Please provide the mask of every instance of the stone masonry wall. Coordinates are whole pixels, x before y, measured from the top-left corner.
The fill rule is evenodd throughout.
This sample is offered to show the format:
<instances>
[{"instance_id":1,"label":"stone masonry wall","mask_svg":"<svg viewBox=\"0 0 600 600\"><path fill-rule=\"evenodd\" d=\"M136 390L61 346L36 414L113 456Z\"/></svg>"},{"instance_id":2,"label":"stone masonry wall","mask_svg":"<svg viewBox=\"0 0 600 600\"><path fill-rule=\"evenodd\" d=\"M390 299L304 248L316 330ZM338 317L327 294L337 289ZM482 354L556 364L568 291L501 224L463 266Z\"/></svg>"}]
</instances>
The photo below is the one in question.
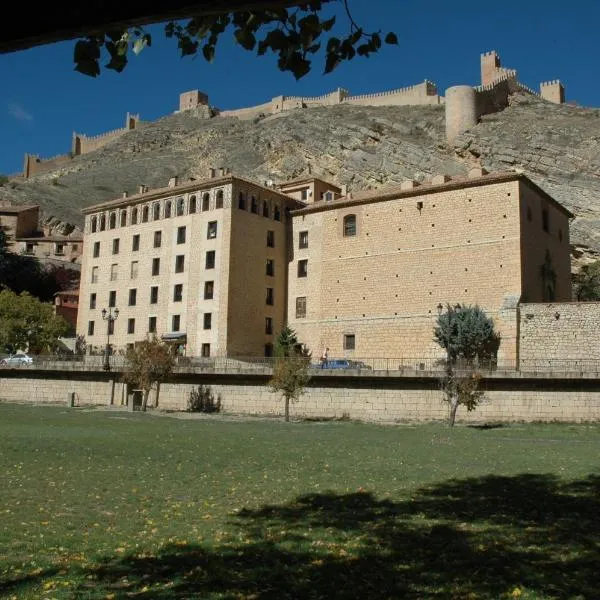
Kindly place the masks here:
<instances>
[{"instance_id":1,"label":"stone masonry wall","mask_svg":"<svg viewBox=\"0 0 600 600\"><path fill-rule=\"evenodd\" d=\"M585 303L555 303L523 304L520 308L520 363L545 360L553 361L580 360L599 361L600 357L600 302L587 302Z\"/></svg>"},{"instance_id":2,"label":"stone masonry wall","mask_svg":"<svg viewBox=\"0 0 600 600\"><path fill-rule=\"evenodd\" d=\"M436 378L377 378L349 377L315 377L300 401L291 405L292 417L335 418L345 417L372 422L430 421L447 419L447 410ZM600 384L597 379L523 379L517 376L484 381L487 388L484 403L472 413L459 409L458 421L477 423L500 421L506 422L541 421L589 422L600 420ZM121 406L126 404L125 386L118 378L110 379L103 373L72 374L71 379L60 373L45 373L28 370L27 375L13 372L0 379L0 401L67 404L70 392L76 392L75 405L108 405ZM161 386L158 402L159 409L185 410L191 389L202 383L210 388L216 401L220 397L223 413L271 416L283 415L283 401L266 386L267 376L248 378L238 376L180 375L177 379ZM154 405L157 396L153 393L149 402Z\"/></svg>"}]
</instances>

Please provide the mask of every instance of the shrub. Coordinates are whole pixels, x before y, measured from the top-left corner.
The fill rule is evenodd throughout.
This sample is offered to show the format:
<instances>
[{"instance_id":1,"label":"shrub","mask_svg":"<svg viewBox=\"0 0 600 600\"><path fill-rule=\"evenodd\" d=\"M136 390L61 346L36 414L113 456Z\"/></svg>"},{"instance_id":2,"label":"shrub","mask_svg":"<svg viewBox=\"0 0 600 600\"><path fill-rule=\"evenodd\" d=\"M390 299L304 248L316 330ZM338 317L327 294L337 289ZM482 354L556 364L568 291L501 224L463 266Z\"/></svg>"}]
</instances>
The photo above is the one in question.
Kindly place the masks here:
<instances>
[{"instance_id":1,"label":"shrub","mask_svg":"<svg viewBox=\"0 0 600 600\"><path fill-rule=\"evenodd\" d=\"M216 402L212 389L208 386L199 385L197 389L192 389L189 395L187 411L189 412L214 413L221 413L221 396L217 395Z\"/></svg>"}]
</instances>

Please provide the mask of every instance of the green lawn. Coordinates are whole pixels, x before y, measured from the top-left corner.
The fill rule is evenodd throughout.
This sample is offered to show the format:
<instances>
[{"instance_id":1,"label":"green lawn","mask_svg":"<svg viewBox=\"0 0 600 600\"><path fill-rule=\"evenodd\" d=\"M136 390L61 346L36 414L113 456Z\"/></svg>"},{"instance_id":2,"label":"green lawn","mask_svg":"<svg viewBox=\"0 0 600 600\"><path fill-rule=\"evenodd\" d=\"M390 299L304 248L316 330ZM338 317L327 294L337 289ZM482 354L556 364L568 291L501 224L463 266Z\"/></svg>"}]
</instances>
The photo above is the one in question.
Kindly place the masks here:
<instances>
[{"instance_id":1,"label":"green lawn","mask_svg":"<svg viewBox=\"0 0 600 600\"><path fill-rule=\"evenodd\" d=\"M451 598L600 599L600 426L516 425L493 428L457 427L451 430L442 425L382 426L345 422L298 422L185 419L119 412L0 404L0 596L4 598L143 598L319 599Z\"/></svg>"}]
</instances>

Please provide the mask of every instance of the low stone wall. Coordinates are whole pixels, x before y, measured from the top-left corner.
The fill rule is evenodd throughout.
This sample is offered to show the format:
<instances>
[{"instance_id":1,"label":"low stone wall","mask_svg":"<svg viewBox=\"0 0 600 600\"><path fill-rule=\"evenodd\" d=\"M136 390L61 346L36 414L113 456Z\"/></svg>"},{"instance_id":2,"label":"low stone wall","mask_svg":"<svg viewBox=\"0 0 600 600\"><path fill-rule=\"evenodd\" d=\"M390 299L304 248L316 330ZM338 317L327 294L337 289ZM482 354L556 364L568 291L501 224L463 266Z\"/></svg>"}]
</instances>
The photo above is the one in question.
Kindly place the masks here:
<instances>
[{"instance_id":1,"label":"low stone wall","mask_svg":"<svg viewBox=\"0 0 600 600\"><path fill-rule=\"evenodd\" d=\"M373 422L432 421L447 419L447 406L443 403L438 378L430 374L419 376L379 375L342 375L326 373L314 376L304 395L291 408L292 416L312 418L347 418ZM459 409L458 420L471 423L537 421L589 422L600 420L600 380L597 375L585 377L568 376L549 378L526 377L515 372L514 376L491 376L483 380L486 391L484 403L475 411L471 413ZM118 374L98 371L74 371L70 372L6 369L0 373L0 401L67 404L71 393L75 393L75 405L127 405L126 388ZM185 410L190 392L199 385L209 386L215 400L220 399L223 413L277 416L283 413L283 401L267 387L268 376L264 374L203 374L180 372L161 385L157 403L160 409ZM154 392L150 398L150 405L155 405L157 396Z\"/></svg>"}]
</instances>

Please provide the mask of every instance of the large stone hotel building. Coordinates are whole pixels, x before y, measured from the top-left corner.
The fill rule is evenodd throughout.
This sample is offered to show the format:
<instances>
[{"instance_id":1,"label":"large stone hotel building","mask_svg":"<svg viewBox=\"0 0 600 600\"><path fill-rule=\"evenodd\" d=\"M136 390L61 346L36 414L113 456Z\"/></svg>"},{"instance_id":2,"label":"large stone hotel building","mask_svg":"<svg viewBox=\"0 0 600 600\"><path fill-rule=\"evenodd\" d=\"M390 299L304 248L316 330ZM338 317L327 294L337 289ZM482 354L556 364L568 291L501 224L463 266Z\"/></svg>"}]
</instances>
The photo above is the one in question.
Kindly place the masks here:
<instances>
[{"instance_id":1,"label":"large stone hotel building","mask_svg":"<svg viewBox=\"0 0 600 600\"><path fill-rule=\"evenodd\" d=\"M108 327L112 327L110 342L118 349L154 333L176 342L188 355L250 357L271 355L276 335L287 322L316 356L327 346L330 356L415 358L440 355L432 335L439 304L478 303L495 321L502 338L499 360L516 360L520 302L570 301L569 212L525 176L512 172L490 174L476 168L463 178L436 176L427 185L408 180L397 186L353 195L316 177L278 185L258 184L224 172L180 185L173 179L167 188L148 191L142 186L137 194L86 208L78 330L90 346L104 346ZM119 318L110 324L102 320L102 309L119 308Z\"/></svg>"}]
</instances>

